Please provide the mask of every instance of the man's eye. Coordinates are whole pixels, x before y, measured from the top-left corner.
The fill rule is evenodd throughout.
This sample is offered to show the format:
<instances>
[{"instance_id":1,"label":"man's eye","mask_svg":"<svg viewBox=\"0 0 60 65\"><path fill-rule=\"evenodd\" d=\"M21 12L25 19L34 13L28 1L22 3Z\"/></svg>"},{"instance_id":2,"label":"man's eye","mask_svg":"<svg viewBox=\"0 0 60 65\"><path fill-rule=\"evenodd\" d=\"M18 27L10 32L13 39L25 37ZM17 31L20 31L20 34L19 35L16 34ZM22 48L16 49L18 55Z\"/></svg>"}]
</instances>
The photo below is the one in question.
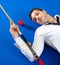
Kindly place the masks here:
<instances>
[{"instance_id":1,"label":"man's eye","mask_svg":"<svg viewBox=\"0 0 60 65\"><path fill-rule=\"evenodd\" d=\"M32 20L37 21L37 19L35 18Z\"/></svg>"}]
</instances>

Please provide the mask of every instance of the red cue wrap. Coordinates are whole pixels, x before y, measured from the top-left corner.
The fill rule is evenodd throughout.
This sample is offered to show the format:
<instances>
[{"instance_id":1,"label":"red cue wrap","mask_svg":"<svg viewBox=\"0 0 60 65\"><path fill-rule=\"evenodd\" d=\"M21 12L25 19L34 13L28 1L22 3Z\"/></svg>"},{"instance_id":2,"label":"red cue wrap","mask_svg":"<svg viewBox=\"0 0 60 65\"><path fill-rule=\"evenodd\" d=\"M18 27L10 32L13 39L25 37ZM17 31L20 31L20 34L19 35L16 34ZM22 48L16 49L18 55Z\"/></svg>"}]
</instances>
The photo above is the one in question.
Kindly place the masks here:
<instances>
[{"instance_id":1,"label":"red cue wrap","mask_svg":"<svg viewBox=\"0 0 60 65\"><path fill-rule=\"evenodd\" d=\"M41 59L39 60L38 61L40 65L44 65L43 61Z\"/></svg>"}]
</instances>

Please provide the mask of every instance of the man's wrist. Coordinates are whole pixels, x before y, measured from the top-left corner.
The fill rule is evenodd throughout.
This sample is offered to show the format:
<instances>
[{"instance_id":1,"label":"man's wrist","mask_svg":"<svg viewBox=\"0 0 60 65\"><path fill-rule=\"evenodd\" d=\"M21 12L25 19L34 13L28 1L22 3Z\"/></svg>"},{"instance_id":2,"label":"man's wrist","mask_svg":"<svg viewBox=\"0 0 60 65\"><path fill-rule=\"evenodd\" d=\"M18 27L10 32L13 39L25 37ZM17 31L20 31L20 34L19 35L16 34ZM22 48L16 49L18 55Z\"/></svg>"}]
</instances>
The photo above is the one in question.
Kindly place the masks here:
<instances>
[{"instance_id":1,"label":"man's wrist","mask_svg":"<svg viewBox=\"0 0 60 65\"><path fill-rule=\"evenodd\" d=\"M14 40L15 40L19 37L15 37Z\"/></svg>"}]
</instances>

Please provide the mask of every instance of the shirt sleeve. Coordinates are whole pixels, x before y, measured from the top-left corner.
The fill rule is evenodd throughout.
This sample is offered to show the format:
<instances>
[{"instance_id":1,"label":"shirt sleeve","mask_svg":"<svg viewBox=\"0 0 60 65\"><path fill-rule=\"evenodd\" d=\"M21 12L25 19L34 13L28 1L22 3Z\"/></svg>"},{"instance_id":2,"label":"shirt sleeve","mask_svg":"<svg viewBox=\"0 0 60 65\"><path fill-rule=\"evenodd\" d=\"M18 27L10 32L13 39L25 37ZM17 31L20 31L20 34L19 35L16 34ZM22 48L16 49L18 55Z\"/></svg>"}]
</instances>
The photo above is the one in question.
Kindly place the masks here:
<instances>
[{"instance_id":1,"label":"shirt sleeve","mask_svg":"<svg viewBox=\"0 0 60 65\"><path fill-rule=\"evenodd\" d=\"M35 60L35 57L34 56L24 41L19 37L15 39L16 43L15 42L16 48L17 46L20 50L31 62Z\"/></svg>"},{"instance_id":2,"label":"shirt sleeve","mask_svg":"<svg viewBox=\"0 0 60 65\"><path fill-rule=\"evenodd\" d=\"M42 53L44 48L44 35L42 33L44 32L38 32L41 30L37 30L35 33L34 40L32 47L39 57L40 56L41 56Z\"/></svg>"}]
</instances>

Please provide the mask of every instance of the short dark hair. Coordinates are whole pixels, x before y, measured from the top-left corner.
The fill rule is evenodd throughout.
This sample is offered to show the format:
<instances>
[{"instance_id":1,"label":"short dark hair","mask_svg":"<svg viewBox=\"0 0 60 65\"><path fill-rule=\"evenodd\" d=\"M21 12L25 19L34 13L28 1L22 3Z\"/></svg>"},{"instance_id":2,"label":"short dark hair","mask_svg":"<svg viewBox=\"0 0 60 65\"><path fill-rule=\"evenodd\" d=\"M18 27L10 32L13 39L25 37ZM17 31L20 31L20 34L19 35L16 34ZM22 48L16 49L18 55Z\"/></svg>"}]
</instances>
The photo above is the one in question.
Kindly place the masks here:
<instances>
[{"instance_id":1,"label":"short dark hair","mask_svg":"<svg viewBox=\"0 0 60 65\"><path fill-rule=\"evenodd\" d=\"M42 11L42 9L38 8L34 8L30 11L29 16L32 21L31 15L34 10L37 10Z\"/></svg>"}]
</instances>

